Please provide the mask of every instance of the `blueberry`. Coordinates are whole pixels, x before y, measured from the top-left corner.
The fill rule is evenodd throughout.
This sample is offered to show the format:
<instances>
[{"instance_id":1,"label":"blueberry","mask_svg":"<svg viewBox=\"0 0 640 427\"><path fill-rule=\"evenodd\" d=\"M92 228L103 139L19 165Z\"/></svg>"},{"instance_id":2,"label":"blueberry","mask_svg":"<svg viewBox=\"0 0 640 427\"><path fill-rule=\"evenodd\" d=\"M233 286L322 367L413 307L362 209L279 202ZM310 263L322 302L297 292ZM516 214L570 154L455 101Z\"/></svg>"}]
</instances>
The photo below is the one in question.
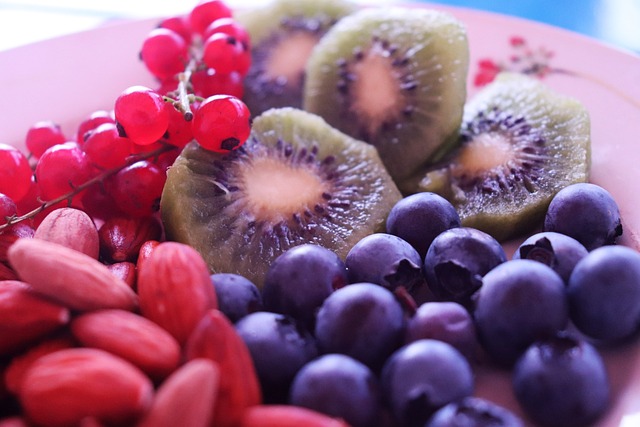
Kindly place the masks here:
<instances>
[{"instance_id":1,"label":"blueberry","mask_svg":"<svg viewBox=\"0 0 640 427\"><path fill-rule=\"evenodd\" d=\"M555 231L572 237L580 242L590 251L598 247L615 243L616 239L623 234L619 209L611 194L603 188L597 185L589 183L578 183L566 187L558 192L549 205L544 222L544 231Z\"/></svg>"},{"instance_id":2,"label":"blueberry","mask_svg":"<svg viewBox=\"0 0 640 427\"><path fill-rule=\"evenodd\" d=\"M474 321L470 313L460 304L453 302L426 302L419 306L415 313L407 322L405 338L405 344L421 339L436 339L452 345L470 360L475 359L475 353L478 346Z\"/></svg>"},{"instance_id":3,"label":"blueberry","mask_svg":"<svg viewBox=\"0 0 640 427\"><path fill-rule=\"evenodd\" d=\"M375 233L360 240L348 253L345 260L349 279L351 283L365 282L378 284L392 291L399 286L403 286L409 291L420 286L424 281L422 270L422 259L418 253L409 243L394 235L383 233Z\"/></svg>"},{"instance_id":4,"label":"blueberry","mask_svg":"<svg viewBox=\"0 0 640 427\"><path fill-rule=\"evenodd\" d=\"M610 388L607 372L601 357L592 345L564 334L533 344L523 355L514 366L512 381L516 398L528 416L537 423L546 426L571 426L588 425L599 417L606 408L610 398Z\"/></svg>"},{"instance_id":5,"label":"blueberry","mask_svg":"<svg viewBox=\"0 0 640 427\"><path fill-rule=\"evenodd\" d=\"M477 296L476 307L474 314L481 344L491 357L501 364L510 365L536 340L553 335L567 326L569 315L564 283L559 275L548 266L536 261L528 260L512 260L499 265L484 276L482 286Z\"/></svg>"},{"instance_id":6,"label":"blueberry","mask_svg":"<svg viewBox=\"0 0 640 427\"><path fill-rule=\"evenodd\" d=\"M387 357L401 345L404 332L404 314L401 305L395 298L392 292L381 286L369 283L358 283L349 285L334 292L325 301L318 312L315 330L315 335L319 349L323 353L339 353L348 355L360 361L375 371L381 367Z\"/></svg>"},{"instance_id":7,"label":"blueberry","mask_svg":"<svg viewBox=\"0 0 640 427\"><path fill-rule=\"evenodd\" d=\"M226 273L218 273L211 275L211 279L214 286L218 302L218 308L234 323L246 315L253 312L262 310L262 297L260 292L255 284L244 277L236 274Z\"/></svg>"},{"instance_id":8,"label":"blueberry","mask_svg":"<svg viewBox=\"0 0 640 427\"><path fill-rule=\"evenodd\" d=\"M524 427L524 422L512 412L501 406L482 398L476 397L467 397L447 405L438 410L424 427Z\"/></svg>"},{"instance_id":9,"label":"blueberry","mask_svg":"<svg viewBox=\"0 0 640 427\"><path fill-rule=\"evenodd\" d=\"M430 416L441 407L459 399L469 396L473 393L474 383L472 370L468 362L462 354L449 344L437 340L423 339L404 346L394 352L385 364L381 374L381 383L384 397L396 420L404 427L423 426Z\"/></svg>"},{"instance_id":10,"label":"blueberry","mask_svg":"<svg viewBox=\"0 0 640 427\"><path fill-rule=\"evenodd\" d=\"M379 410L380 398L380 392L377 378L369 368L360 362L348 356L339 354L329 354L320 357L306 364L295 377L291 387L290 403L294 405L308 408L334 417L343 419L353 427L365 427L373 425Z\"/></svg>"},{"instance_id":11,"label":"blueberry","mask_svg":"<svg viewBox=\"0 0 640 427\"><path fill-rule=\"evenodd\" d=\"M590 337L607 341L617 341L630 337L640 329L640 254L631 248L620 246L606 246L594 250L577 264L570 278L567 290L571 319L579 330Z\"/></svg>"},{"instance_id":12,"label":"blueberry","mask_svg":"<svg viewBox=\"0 0 640 427\"><path fill-rule=\"evenodd\" d=\"M310 244L305 244L291 248L277 257L268 270L264 281L263 294L264 305L266 310L289 315L303 323L309 330L313 330L315 319L315 313L324 300L336 289L343 287L348 283L347 272L344 263L334 252L321 246Z\"/></svg>"},{"instance_id":13,"label":"blueberry","mask_svg":"<svg viewBox=\"0 0 640 427\"><path fill-rule=\"evenodd\" d=\"M541 232L527 238L518 248L514 254L513 259L529 259L541 262L553 268L562 278L566 285L575 266L588 252L584 246L575 239L564 234L553 232Z\"/></svg>"},{"instance_id":14,"label":"blueberry","mask_svg":"<svg viewBox=\"0 0 640 427\"><path fill-rule=\"evenodd\" d=\"M291 382L300 368L317 356L317 348L312 335L290 316L262 311L249 314L236 323L236 330L247 346L253 360L266 402L286 402Z\"/></svg>"},{"instance_id":15,"label":"blueberry","mask_svg":"<svg viewBox=\"0 0 640 427\"><path fill-rule=\"evenodd\" d=\"M387 233L395 235L410 243L418 252L422 260L423 259L431 243L442 231L461 226L460 217L452 204L442 196L431 192L422 192L407 196L395 204L389 213L386 223L386 229Z\"/></svg>"},{"instance_id":16,"label":"blueberry","mask_svg":"<svg viewBox=\"0 0 640 427\"><path fill-rule=\"evenodd\" d=\"M472 294L476 292L482 284L482 276L496 266L508 260L504 250L498 241L488 234L474 228L460 227L445 231L436 237L427 252L424 262L424 271L428 286L437 297L448 300L459 302L467 305Z\"/></svg>"}]
</instances>

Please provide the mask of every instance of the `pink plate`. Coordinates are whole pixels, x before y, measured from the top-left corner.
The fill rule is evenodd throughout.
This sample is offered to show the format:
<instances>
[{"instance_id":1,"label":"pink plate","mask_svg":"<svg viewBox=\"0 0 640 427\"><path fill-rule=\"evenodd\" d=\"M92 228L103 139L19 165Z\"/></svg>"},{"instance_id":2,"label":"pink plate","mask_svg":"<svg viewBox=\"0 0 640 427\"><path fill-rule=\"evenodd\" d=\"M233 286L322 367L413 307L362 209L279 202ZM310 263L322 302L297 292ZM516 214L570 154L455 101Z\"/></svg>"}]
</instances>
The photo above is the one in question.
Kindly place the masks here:
<instances>
[{"instance_id":1,"label":"pink plate","mask_svg":"<svg viewBox=\"0 0 640 427\"><path fill-rule=\"evenodd\" d=\"M620 204L625 234L622 243L640 249L640 193L634 186L640 181L640 57L614 49L582 36L552 27L514 18L471 10L434 5L428 6L451 12L467 25L471 52L469 76L469 91L470 97L499 70L508 69L535 75L557 91L574 97L584 103L590 112L592 127L592 181L608 189ZM61 124L66 135L72 135L80 121L97 109L112 109L114 100L122 90L132 85L156 86L137 57L144 35L155 26L157 20L153 19L102 27L98 29L53 39L0 53L0 85L3 95L3 105L0 117L1 142L22 146L27 129L38 120L52 120ZM635 342L622 348L604 351L614 390L614 399L609 411L597 426L640 426L640 344ZM480 371L478 375L477 394L488 397L520 413L510 390L509 373Z\"/></svg>"}]
</instances>

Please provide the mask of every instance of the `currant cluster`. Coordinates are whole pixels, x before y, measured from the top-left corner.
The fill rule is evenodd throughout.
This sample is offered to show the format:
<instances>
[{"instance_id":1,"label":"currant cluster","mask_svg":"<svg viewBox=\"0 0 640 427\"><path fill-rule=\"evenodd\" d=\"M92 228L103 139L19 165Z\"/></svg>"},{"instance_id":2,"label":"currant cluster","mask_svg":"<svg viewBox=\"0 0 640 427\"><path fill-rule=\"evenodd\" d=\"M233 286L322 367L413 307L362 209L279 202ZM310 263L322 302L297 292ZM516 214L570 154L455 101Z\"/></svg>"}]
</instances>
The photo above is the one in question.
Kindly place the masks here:
<instances>
[{"instance_id":1,"label":"currant cluster","mask_svg":"<svg viewBox=\"0 0 640 427\"><path fill-rule=\"evenodd\" d=\"M104 219L117 214L135 217L151 216L156 213L166 178L166 171L186 144L194 140L208 150L224 153L240 147L248 137L250 129L250 112L242 100L242 81L251 63L249 37L245 29L233 19L231 9L221 0L201 0L188 15L164 19L158 27L150 32L142 45L140 58L159 83L156 89L140 86L129 87L116 98L113 111L95 111L82 122L73 136L65 135L58 124L48 121L38 122L28 130L25 141L28 154L6 144L0 144L0 230L23 219L37 220L53 209L70 205L84 210L95 218Z\"/></svg>"}]
</instances>

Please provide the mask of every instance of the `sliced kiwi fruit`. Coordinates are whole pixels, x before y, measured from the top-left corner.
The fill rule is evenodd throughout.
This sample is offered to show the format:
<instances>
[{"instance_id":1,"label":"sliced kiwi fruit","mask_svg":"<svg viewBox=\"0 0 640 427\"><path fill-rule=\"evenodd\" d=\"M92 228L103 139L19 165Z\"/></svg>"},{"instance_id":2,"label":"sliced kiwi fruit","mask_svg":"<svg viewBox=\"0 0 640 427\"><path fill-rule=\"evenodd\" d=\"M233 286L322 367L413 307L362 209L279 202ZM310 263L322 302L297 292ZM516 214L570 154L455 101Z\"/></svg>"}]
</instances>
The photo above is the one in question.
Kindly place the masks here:
<instances>
[{"instance_id":1,"label":"sliced kiwi fruit","mask_svg":"<svg viewBox=\"0 0 640 427\"><path fill-rule=\"evenodd\" d=\"M566 185L588 181L591 159L590 136L590 120L587 110L579 101L555 92L537 79L522 74L504 73L470 100L466 107L460 134L460 145L442 165L426 174L419 186L419 191L433 191L447 198L457 209L463 225L478 228L503 241L527 232L540 223L553 196Z\"/></svg>"},{"instance_id":2,"label":"sliced kiwi fruit","mask_svg":"<svg viewBox=\"0 0 640 427\"><path fill-rule=\"evenodd\" d=\"M307 76L304 89L304 109L322 116L329 124L354 137L368 142L377 148L389 172L403 192L413 192L427 165L441 158L456 140L466 98L466 80L469 58L467 35L464 25L448 13L427 9L393 7L362 9L342 19L326 33L313 51L307 63Z\"/></svg>"},{"instance_id":3,"label":"sliced kiwi fruit","mask_svg":"<svg viewBox=\"0 0 640 427\"><path fill-rule=\"evenodd\" d=\"M252 54L252 65L244 80L244 100L255 117L269 108L290 106L300 108L302 104L302 94L306 61L318 41L338 20L354 11L356 6L346 0L275 0L265 5L239 13L236 18L247 30L251 38Z\"/></svg>"},{"instance_id":4,"label":"sliced kiwi fruit","mask_svg":"<svg viewBox=\"0 0 640 427\"><path fill-rule=\"evenodd\" d=\"M169 171L161 202L161 214L168 238L191 245L202 254L212 272L241 274L260 287L268 267L276 257L289 248L305 243L317 244L335 251L343 259L352 246L365 236L384 229L385 220L391 208L402 196L384 167L375 148L335 130L318 116L293 108L271 109L254 119L250 137L242 147L227 155L210 152L193 143L186 147Z\"/></svg>"}]
</instances>

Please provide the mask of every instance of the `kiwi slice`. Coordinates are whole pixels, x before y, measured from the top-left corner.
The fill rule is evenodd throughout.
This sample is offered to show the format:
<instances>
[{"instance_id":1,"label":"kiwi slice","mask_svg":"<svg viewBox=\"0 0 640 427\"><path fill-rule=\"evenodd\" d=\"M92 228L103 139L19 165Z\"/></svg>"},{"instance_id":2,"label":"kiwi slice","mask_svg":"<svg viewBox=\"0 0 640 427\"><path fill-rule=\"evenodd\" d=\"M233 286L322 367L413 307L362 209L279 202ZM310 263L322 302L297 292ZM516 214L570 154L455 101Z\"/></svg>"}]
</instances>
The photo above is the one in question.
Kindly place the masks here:
<instances>
[{"instance_id":1,"label":"kiwi slice","mask_svg":"<svg viewBox=\"0 0 640 427\"><path fill-rule=\"evenodd\" d=\"M478 228L503 241L527 232L540 223L553 196L561 189L570 184L588 181L590 166L590 120L587 110L579 101L555 92L537 79L522 74L504 73L474 97L466 107L460 135L460 145L444 165L429 172L420 183L419 190L436 192L451 201L458 211L463 225Z\"/></svg>"},{"instance_id":2,"label":"kiwi slice","mask_svg":"<svg viewBox=\"0 0 640 427\"><path fill-rule=\"evenodd\" d=\"M260 287L268 267L276 257L289 248L305 243L313 243L331 249L344 259L352 246L365 236L384 229L385 220L391 208L402 196L385 169L374 147L345 135L331 127L318 116L293 108L271 109L254 119L251 135L242 147L227 155L210 152L193 143L186 147L169 171L161 202L161 213L168 238L191 245L200 252L214 273L234 273L243 275Z\"/></svg>"},{"instance_id":3,"label":"kiwi slice","mask_svg":"<svg viewBox=\"0 0 640 427\"><path fill-rule=\"evenodd\" d=\"M358 139L366 141L377 147L385 165L403 193L414 191L420 177L424 175L425 166L441 158L456 140L462 117L466 95L466 80L469 58L466 30L462 23L448 13L427 9L393 7L363 9L344 18L329 30L315 48L307 64L307 77L304 90L304 109L324 117L329 124Z\"/></svg>"},{"instance_id":4,"label":"kiwi slice","mask_svg":"<svg viewBox=\"0 0 640 427\"><path fill-rule=\"evenodd\" d=\"M306 62L313 48L328 29L344 16L354 11L357 6L345 0L275 0L261 7L238 13L236 18L250 33L252 49L252 65L244 80L244 100L255 117L270 108L291 106L299 109L302 105L302 94Z\"/></svg>"}]
</instances>

